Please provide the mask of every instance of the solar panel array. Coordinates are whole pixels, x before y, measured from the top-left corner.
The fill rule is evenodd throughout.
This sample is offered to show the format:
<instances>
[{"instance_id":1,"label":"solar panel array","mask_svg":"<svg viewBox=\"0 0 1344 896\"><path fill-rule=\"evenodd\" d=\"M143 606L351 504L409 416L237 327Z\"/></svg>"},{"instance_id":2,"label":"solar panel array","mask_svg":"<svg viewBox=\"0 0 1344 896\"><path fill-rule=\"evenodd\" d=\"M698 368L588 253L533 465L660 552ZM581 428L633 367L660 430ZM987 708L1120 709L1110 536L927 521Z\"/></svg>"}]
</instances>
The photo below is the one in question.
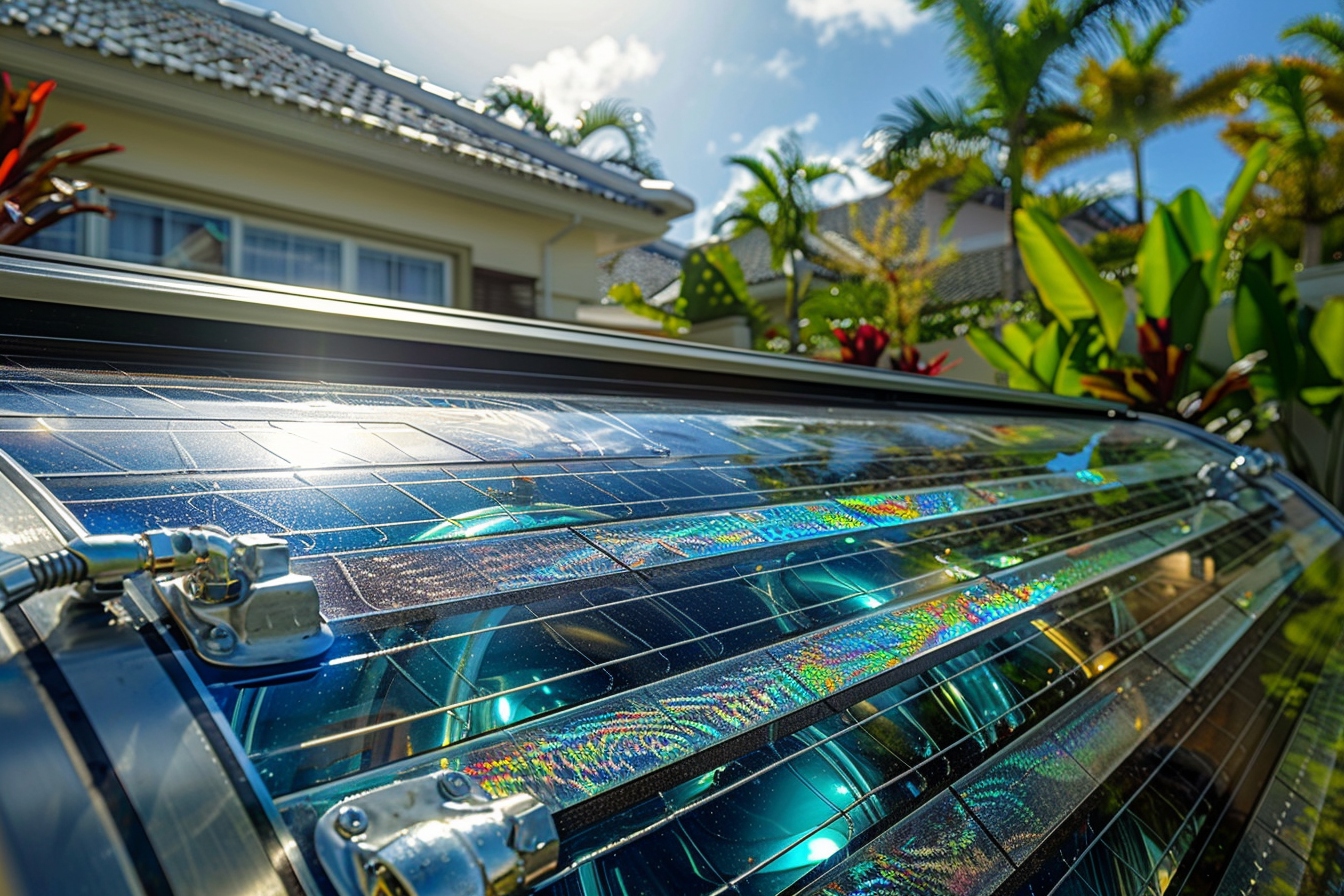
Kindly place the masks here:
<instances>
[{"instance_id":1,"label":"solar panel array","mask_svg":"<svg viewBox=\"0 0 1344 896\"><path fill-rule=\"evenodd\" d=\"M315 577L337 644L314 668L225 673L198 662L195 673L303 847L318 814L353 792L449 767L466 772L496 795L528 790L553 808L562 831L562 868L541 890L553 894L993 893L1240 892L1264 885L1267 848L1284 880L1306 880L1329 845L1314 832L1344 814L1331 783L1342 708L1337 696L1343 551L1338 530L1272 476L1214 495L1198 473L1231 458L1198 439L1156 424L1098 417L1009 417L644 398L507 394L13 366L0 368L0 449L39 480L92 533L204 524L286 538L298 571Z\"/></svg>"}]
</instances>

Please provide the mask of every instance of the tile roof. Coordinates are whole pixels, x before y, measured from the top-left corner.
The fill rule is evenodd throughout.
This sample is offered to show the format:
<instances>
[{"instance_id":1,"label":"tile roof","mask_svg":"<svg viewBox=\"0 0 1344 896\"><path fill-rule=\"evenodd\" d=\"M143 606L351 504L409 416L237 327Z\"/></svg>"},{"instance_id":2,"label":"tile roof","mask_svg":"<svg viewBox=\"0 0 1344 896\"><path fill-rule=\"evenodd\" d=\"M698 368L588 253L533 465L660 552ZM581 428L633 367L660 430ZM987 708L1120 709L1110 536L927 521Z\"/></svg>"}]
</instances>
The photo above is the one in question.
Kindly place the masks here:
<instances>
[{"instance_id":1,"label":"tile roof","mask_svg":"<svg viewBox=\"0 0 1344 896\"><path fill-rule=\"evenodd\" d=\"M111 57L124 57L137 66L152 66L249 93L358 126L384 132L459 159L637 207L655 208L642 196L639 180L572 155L573 163L556 164L554 149L535 146L539 139L519 132L503 140L499 132L515 130L483 115L484 105L279 15L235 0L15 0L0 3L0 25L24 28L32 38L49 37Z\"/></svg>"},{"instance_id":2,"label":"tile roof","mask_svg":"<svg viewBox=\"0 0 1344 896\"><path fill-rule=\"evenodd\" d=\"M621 283L634 282L639 285L645 298L650 299L678 279L681 271L681 261L686 252L684 248L666 241L659 241L647 245L621 250L598 259L598 299L607 296L613 286Z\"/></svg>"}]
</instances>

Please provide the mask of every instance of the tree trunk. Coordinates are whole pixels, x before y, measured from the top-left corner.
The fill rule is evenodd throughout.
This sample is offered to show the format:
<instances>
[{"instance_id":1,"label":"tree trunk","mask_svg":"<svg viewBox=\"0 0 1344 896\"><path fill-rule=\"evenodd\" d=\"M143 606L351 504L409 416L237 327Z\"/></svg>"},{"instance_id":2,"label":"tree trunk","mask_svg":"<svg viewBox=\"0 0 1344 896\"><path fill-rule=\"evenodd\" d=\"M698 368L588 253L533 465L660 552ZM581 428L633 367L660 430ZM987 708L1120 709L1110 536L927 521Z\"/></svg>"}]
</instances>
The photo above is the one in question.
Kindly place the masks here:
<instances>
[{"instance_id":1,"label":"tree trunk","mask_svg":"<svg viewBox=\"0 0 1344 896\"><path fill-rule=\"evenodd\" d=\"M796 354L800 341L800 330L797 293L799 280L799 270L800 260L795 250L790 250L791 271L786 278L785 312L789 342L789 354Z\"/></svg>"},{"instance_id":2,"label":"tree trunk","mask_svg":"<svg viewBox=\"0 0 1344 896\"><path fill-rule=\"evenodd\" d=\"M1300 255L1300 261L1304 267L1312 267L1321 264L1323 251L1323 226L1317 222L1304 222L1304 227Z\"/></svg>"},{"instance_id":3,"label":"tree trunk","mask_svg":"<svg viewBox=\"0 0 1344 896\"><path fill-rule=\"evenodd\" d=\"M1014 211L1011 186L1004 191L1004 205L1007 248L1003 261L1002 280L1002 290L1005 301L1011 301L1016 298L1018 281L1017 270L1019 260L1013 215Z\"/></svg>"},{"instance_id":4,"label":"tree trunk","mask_svg":"<svg viewBox=\"0 0 1344 896\"><path fill-rule=\"evenodd\" d=\"M1141 151L1140 143L1134 142L1130 144L1134 179L1135 207L1135 218L1137 223L1145 224L1145 201Z\"/></svg>"}]
</instances>

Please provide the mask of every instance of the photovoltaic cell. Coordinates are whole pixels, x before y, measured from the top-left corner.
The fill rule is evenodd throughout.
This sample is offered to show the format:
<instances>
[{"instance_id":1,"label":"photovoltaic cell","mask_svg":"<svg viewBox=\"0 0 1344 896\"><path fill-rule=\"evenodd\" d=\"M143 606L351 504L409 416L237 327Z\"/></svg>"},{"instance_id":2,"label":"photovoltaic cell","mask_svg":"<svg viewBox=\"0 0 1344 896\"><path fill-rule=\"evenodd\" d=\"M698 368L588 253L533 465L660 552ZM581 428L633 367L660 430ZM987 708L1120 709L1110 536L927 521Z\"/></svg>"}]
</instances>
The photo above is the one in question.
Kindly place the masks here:
<instances>
[{"instance_id":1,"label":"photovoltaic cell","mask_svg":"<svg viewBox=\"0 0 1344 896\"><path fill-rule=\"evenodd\" d=\"M36 475L92 533L211 523L231 532L269 532L289 541L297 572L315 576L338 646L307 676L232 678L197 670L277 798L326 806L355 790L443 768L463 769L493 793L534 792L555 809L575 806L752 730L775 759L740 757L698 796L676 786L659 798L675 817L630 841L647 884L672 892L774 893L816 869L825 892L977 891L998 886L1012 866L993 840L1021 859L1136 744L1243 631L1242 612L1263 613L1311 559L1339 538L1327 525L1288 527L1268 496L1207 502L1195 474L1215 453L1199 442L1143 422L1059 418L1012 422L988 416L611 397L469 393L448 390L0 368L0 448ZM555 884L554 895L606 892L635 862L598 849L599 857ZM793 794L798 825L765 837ZM791 731L805 709L810 727L783 738L771 725L788 716ZM1027 610L1013 625L987 642L969 637ZM1143 656L1144 644L1183 680Z\"/></svg>"},{"instance_id":2,"label":"photovoltaic cell","mask_svg":"<svg viewBox=\"0 0 1344 896\"><path fill-rule=\"evenodd\" d=\"M933 800L924 808L877 838L824 878L814 891L832 896L899 896L940 892L988 893L1010 875L1013 866L952 794L944 793Z\"/></svg>"}]
</instances>

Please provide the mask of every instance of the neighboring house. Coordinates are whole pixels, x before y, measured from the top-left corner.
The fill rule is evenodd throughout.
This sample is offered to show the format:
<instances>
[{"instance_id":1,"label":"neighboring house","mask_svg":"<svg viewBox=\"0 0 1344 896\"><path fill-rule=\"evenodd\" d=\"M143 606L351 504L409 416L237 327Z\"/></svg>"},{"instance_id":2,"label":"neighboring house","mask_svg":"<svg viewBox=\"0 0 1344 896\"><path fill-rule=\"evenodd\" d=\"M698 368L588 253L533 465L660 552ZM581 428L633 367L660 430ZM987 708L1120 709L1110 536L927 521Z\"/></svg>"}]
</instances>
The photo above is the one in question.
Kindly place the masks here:
<instances>
[{"instance_id":1,"label":"neighboring house","mask_svg":"<svg viewBox=\"0 0 1344 896\"><path fill-rule=\"evenodd\" d=\"M484 115L484 105L277 15L233 0L65 0L56 3L0 3L0 66L19 78L58 80L43 125L75 120L87 123L89 142L121 142L126 151L92 160L84 169L105 191L116 217L81 215L41 233L31 247L132 262L499 313L570 320L598 294L597 258L660 238L672 220L693 210L693 201L670 184L592 161Z\"/></svg>"},{"instance_id":2,"label":"neighboring house","mask_svg":"<svg viewBox=\"0 0 1344 896\"><path fill-rule=\"evenodd\" d=\"M902 226L913 239L929 226L935 239L955 249L957 256L937 277L933 302L939 308L1001 296L1004 259L1008 247L1005 233L1002 190L990 190L963 206L946 237L939 234L947 215L947 195L936 188L902 215ZM671 257L666 240L657 245L627 249L599 261L604 273L599 295L605 295L612 284L633 280L639 282L647 300L659 305L671 303L678 295L677 271L659 260ZM823 208L818 215L817 235L808 237L818 258L845 245L859 252L851 237L855 226L870 235L882 214L892 204L885 194ZM781 317L786 285L783 274L772 266L770 246L764 232L754 230L726 241L741 266L752 295ZM1103 200L1064 221L1065 230L1082 244L1099 233L1132 223L1110 203ZM648 330L649 322L615 305L583 310L588 322L624 329ZM837 275L820 264L804 260L800 269L811 276L813 289L835 281ZM744 323L730 342L746 348L751 341ZM724 344L723 327L712 327L708 341ZM688 337L695 340L702 327L693 328Z\"/></svg>"}]
</instances>

